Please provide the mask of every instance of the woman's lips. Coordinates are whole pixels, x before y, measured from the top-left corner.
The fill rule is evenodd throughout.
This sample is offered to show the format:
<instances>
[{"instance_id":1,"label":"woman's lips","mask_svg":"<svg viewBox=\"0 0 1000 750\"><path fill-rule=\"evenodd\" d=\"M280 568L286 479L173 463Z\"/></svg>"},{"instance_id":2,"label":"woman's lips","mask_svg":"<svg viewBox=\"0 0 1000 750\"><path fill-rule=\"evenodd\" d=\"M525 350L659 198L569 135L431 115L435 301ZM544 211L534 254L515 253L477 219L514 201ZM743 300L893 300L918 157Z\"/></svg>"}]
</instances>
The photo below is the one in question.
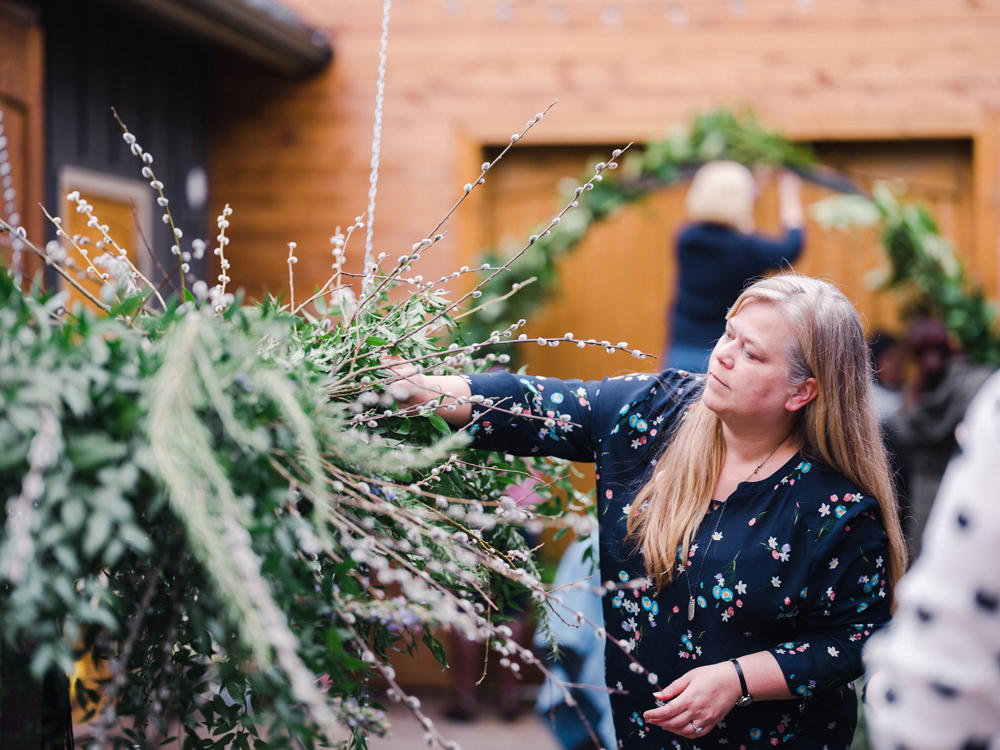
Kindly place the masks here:
<instances>
[{"instance_id":1,"label":"woman's lips","mask_svg":"<svg viewBox=\"0 0 1000 750\"><path fill-rule=\"evenodd\" d=\"M728 386L722 381L713 373L709 371L709 377L711 381L723 387L728 389Z\"/></svg>"}]
</instances>

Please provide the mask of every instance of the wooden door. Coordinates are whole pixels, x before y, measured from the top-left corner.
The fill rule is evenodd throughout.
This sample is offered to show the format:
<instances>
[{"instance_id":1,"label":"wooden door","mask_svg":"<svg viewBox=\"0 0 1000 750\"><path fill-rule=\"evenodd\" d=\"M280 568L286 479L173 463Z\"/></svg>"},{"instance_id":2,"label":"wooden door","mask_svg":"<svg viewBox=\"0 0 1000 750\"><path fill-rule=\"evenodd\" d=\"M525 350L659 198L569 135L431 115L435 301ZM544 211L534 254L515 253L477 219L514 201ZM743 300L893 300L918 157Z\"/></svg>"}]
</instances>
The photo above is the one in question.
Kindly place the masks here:
<instances>
[{"instance_id":1,"label":"wooden door","mask_svg":"<svg viewBox=\"0 0 1000 750\"><path fill-rule=\"evenodd\" d=\"M45 220L39 206L44 197L43 40L36 13L0 1L0 109L4 113L0 125L0 152L6 151L6 158L0 158L0 171L7 173L0 175L0 216L9 221L12 213L16 215L28 236L38 247L45 244ZM31 279L43 264L26 248L23 252L23 271L26 279ZM3 254L3 265L9 269L12 258L11 237L0 233L0 250Z\"/></svg>"},{"instance_id":2,"label":"wooden door","mask_svg":"<svg viewBox=\"0 0 1000 750\"><path fill-rule=\"evenodd\" d=\"M570 331L578 337L627 342L630 347L661 355L668 338L667 313L675 294L674 236L683 224L686 183L659 190L606 221L596 224L577 248L560 263L560 280L550 299L525 330L531 336L560 336ZM910 197L926 203L975 276L991 279L995 268L979 268L972 263L973 222L971 141L967 140L817 143L817 152L823 162L840 170L867 189L875 179L905 179ZM558 185L565 177L575 180L612 147L527 147L513 150L491 174L481 200L482 233L492 243L511 248L520 245L535 226L551 217L558 208ZM892 295L877 294L871 290L871 274L884 264L875 229L845 233L824 231L809 219L806 231L806 248L795 269L834 282L856 303L868 329L900 330L897 305ZM632 370L657 370L660 360L638 360L624 355L563 345L556 348L529 346L522 353L531 373L562 377L598 378ZM754 212L759 229L766 232L778 231L777 196L773 184L763 191ZM832 194L828 189L806 182L802 195L805 207Z\"/></svg>"}]
</instances>

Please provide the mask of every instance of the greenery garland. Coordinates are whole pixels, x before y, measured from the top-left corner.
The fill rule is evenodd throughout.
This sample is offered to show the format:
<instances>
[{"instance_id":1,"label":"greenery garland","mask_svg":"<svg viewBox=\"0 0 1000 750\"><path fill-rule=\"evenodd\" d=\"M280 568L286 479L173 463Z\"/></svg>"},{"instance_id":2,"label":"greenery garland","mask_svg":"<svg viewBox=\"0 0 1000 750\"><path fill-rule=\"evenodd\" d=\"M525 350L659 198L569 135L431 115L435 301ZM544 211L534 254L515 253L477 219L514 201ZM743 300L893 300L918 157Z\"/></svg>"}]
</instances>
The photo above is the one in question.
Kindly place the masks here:
<instances>
[{"instance_id":1,"label":"greenery garland","mask_svg":"<svg viewBox=\"0 0 1000 750\"><path fill-rule=\"evenodd\" d=\"M625 205L638 201L651 192L689 176L700 164L717 159L733 160L752 168L767 165L810 174L817 163L811 149L791 142L779 133L766 129L750 110L735 111L720 109L695 116L689 126L678 128L665 139L648 144L640 150L614 153L608 167L613 169L618 166L616 159L624 156L619 177L608 175L574 198L577 206L559 225L547 231L539 227L538 239L508 274L498 277L482 288L483 296L479 311L463 320L463 331L472 341L485 340L493 330L502 330L519 319L528 319L552 293L558 278L558 262L579 244L594 224L612 216ZM484 252L484 261L496 266L506 259L495 249ZM518 290L516 295L509 295L512 287Z\"/></svg>"},{"instance_id":2,"label":"greenery garland","mask_svg":"<svg viewBox=\"0 0 1000 750\"><path fill-rule=\"evenodd\" d=\"M925 206L909 203L903 199L904 193L889 182L877 182L870 197L858 195L832 196L812 206L813 215L824 227L841 230L856 227L878 226L888 266L870 279L877 290L897 292L903 299L902 315L907 321L919 317L931 317L943 321L961 349L975 362L1000 365L1000 340L996 328L996 308L973 281L948 240L941 235L936 223Z\"/></svg>"},{"instance_id":3,"label":"greenery garland","mask_svg":"<svg viewBox=\"0 0 1000 750\"><path fill-rule=\"evenodd\" d=\"M622 206L639 200L649 193L689 176L699 165L714 159L732 159L749 167L768 166L787 168L846 194L821 201L814 210L818 221L830 228L881 225L880 239L890 270L874 281L876 289L899 292L905 299L903 314L907 320L921 315L940 318L975 362L1000 363L995 308L973 283L925 207L906 203L895 196L887 184L877 184L871 197L862 195L850 181L818 166L813 151L763 127L751 111L718 110L696 115L688 127L676 129L668 138L648 144L641 150L626 155L620 177L604 179L579 196L576 211L550 232L544 233L509 273L483 287L483 303L477 313L466 320L463 329L472 340L483 340L492 329L505 327L515 320L528 318L549 298L558 278L558 263L581 242L593 224L614 215ZM501 257L496 249L485 252L486 260L495 266ZM519 291L510 296L511 286Z\"/></svg>"}]
</instances>

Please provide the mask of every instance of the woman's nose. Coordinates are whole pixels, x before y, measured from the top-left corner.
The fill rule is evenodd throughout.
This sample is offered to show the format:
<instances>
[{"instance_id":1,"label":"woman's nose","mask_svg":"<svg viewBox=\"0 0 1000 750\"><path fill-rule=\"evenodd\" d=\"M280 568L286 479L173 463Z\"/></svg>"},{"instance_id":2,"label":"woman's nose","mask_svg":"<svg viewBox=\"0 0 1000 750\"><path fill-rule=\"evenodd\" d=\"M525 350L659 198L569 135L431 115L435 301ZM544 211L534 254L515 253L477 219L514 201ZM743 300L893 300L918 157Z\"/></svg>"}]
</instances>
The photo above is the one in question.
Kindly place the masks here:
<instances>
[{"instance_id":1,"label":"woman's nose","mask_svg":"<svg viewBox=\"0 0 1000 750\"><path fill-rule=\"evenodd\" d=\"M732 343L720 342L713 355L719 362L719 363L727 369L731 369L734 362L734 357L730 349Z\"/></svg>"}]
</instances>

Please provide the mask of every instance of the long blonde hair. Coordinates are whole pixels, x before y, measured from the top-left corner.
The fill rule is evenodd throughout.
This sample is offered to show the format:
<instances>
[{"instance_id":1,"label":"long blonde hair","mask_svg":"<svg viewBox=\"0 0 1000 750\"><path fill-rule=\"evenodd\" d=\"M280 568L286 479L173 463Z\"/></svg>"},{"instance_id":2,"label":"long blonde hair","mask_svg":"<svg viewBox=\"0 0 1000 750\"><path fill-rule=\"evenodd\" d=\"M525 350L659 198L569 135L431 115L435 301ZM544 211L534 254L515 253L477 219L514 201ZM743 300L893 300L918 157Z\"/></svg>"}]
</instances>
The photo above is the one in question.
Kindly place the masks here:
<instances>
[{"instance_id":1,"label":"long blonde hair","mask_svg":"<svg viewBox=\"0 0 1000 750\"><path fill-rule=\"evenodd\" d=\"M814 376L819 394L803 408L792 435L804 454L832 468L879 502L882 522L889 539L888 576L891 592L906 566L906 549L899 519L896 495L872 400L872 368L860 318L848 298L830 283L791 272L759 280L742 293L726 315L732 318L746 302L756 301L773 304L782 312L796 334L784 351L788 362L787 383L793 387ZM654 475L635 497L628 520L628 536L643 552L647 576L655 581L658 591L671 582L681 559L686 559L695 534L709 508L713 491L726 457L720 418L699 401L687 412L657 461Z\"/></svg>"}]
</instances>

